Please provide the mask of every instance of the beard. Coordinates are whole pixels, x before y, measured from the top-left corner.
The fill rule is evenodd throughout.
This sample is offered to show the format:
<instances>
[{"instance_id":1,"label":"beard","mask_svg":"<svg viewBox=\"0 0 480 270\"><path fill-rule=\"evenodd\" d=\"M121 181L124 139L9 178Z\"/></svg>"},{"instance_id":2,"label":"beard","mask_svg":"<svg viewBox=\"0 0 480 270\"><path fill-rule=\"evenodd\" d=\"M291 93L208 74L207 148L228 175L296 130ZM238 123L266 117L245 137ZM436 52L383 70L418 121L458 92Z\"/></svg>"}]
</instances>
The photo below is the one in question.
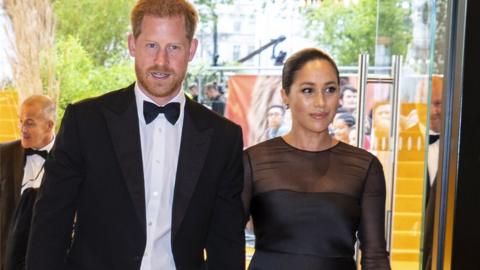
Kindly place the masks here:
<instances>
[{"instance_id":1,"label":"beard","mask_svg":"<svg viewBox=\"0 0 480 270\"><path fill-rule=\"evenodd\" d=\"M166 67L156 66L143 70L136 63L135 69L137 80L141 86L147 96L149 96L152 98L172 98L177 95L181 87L185 74L178 74L170 68ZM153 73L164 74L168 74L166 79L164 81L158 80L152 75Z\"/></svg>"}]
</instances>

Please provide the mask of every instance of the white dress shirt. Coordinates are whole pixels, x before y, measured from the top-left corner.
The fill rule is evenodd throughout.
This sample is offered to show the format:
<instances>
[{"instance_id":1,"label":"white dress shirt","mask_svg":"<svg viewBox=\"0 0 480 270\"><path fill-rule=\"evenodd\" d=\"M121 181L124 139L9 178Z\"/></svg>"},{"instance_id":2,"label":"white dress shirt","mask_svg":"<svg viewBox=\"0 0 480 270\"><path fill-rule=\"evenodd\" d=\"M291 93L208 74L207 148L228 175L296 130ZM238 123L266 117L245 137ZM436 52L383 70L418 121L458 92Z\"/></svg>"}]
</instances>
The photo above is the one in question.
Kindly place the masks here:
<instances>
[{"instance_id":1,"label":"white dress shirt","mask_svg":"<svg viewBox=\"0 0 480 270\"><path fill-rule=\"evenodd\" d=\"M436 176L437 175L439 158L439 140L431 144L429 144L429 138L426 134L426 126L420 123L419 126L423 137L426 138L426 146L428 146L427 159L427 166L430 186L432 186ZM428 134L431 135L439 135L439 133L435 132L430 129Z\"/></svg>"},{"instance_id":2,"label":"white dress shirt","mask_svg":"<svg viewBox=\"0 0 480 270\"><path fill-rule=\"evenodd\" d=\"M437 140L437 141L433 143L428 145L428 166L429 180L430 186L432 186L438 170L439 156L439 140ZM430 130L428 135L438 135L440 134L435 132L431 130ZM427 141L428 143L428 139L427 137Z\"/></svg>"},{"instance_id":3,"label":"white dress shirt","mask_svg":"<svg viewBox=\"0 0 480 270\"><path fill-rule=\"evenodd\" d=\"M183 124L185 100L185 96L182 90L181 92L169 102L180 102L180 115L174 126L166 120L165 116L161 113L152 122L147 125L143 115L143 101L154 102L140 90L138 82L135 85L135 94L138 113L141 148L142 152L145 187L147 238L145 250L141 265L141 270L176 270L171 245L171 232L173 199L177 168Z\"/></svg>"},{"instance_id":4,"label":"white dress shirt","mask_svg":"<svg viewBox=\"0 0 480 270\"><path fill-rule=\"evenodd\" d=\"M30 188L39 188L43 177L44 171L44 165L45 159L38 155L30 155L26 156L26 160L24 168L24 173L22 182L21 195L25 189ZM41 151L45 150L49 153L53 145L55 140L55 136L51 142L42 148L36 149Z\"/></svg>"}]
</instances>

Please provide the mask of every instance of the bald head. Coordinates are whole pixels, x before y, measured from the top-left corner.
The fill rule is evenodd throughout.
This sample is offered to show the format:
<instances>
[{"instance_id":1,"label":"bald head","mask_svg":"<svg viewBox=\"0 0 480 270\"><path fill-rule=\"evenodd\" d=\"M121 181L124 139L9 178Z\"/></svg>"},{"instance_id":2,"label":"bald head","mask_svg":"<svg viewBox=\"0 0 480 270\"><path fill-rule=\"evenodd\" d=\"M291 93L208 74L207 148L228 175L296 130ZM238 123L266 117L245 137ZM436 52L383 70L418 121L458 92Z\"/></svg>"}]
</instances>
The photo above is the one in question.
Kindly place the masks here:
<instances>
[{"instance_id":1,"label":"bald head","mask_svg":"<svg viewBox=\"0 0 480 270\"><path fill-rule=\"evenodd\" d=\"M43 95L34 95L29 97L22 103L22 107L26 107L35 108L38 113L42 114L42 117L49 120L54 121L56 120L56 106L54 102L52 101L50 97Z\"/></svg>"},{"instance_id":2,"label":"bald head","mask_svg":"<svg viewBox=\"0 0 480 270\"><path fill-rule=\"evenodd\" d=\"M48 144L53 140L56 115L56 108L55 104L48 96L40 95L34 95L26 99L22 104L20 108L19 123L21 134L21 143L24 148L33 148L38 149L42 148Z\"/></svg>"}]
</instances>

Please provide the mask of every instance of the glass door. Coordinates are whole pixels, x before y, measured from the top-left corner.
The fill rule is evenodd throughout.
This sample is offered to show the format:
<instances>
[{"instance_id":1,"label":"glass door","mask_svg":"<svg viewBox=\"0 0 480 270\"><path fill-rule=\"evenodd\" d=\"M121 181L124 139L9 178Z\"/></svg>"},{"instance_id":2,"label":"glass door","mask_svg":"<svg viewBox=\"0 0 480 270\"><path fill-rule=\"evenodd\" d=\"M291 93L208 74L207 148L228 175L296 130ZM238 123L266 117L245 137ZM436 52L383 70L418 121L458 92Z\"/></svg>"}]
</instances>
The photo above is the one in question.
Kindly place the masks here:
<instances>
[{"instance_id":1,"label":"glass door","mask_svg":"<svg viewBox=\"0 0 480 270\"><path fill-rule=\"evenodd\" d=\"M431 245L427 211L430 199L429 195L436 174L438 161L438 141L433 140L440 131L441 93L443 86L443 44L446 1L421 0L401 1L387 1L377 0L375 10L376 14L375 47L373 53L360 55L358 79L357 145L372 152L381 160L386 178L387 195L386 206L386 232L387 244L393 269L423 269L428 263L428 256ZM399 19L392 15L392 10L400 10L405 16ZM351 1L360 4L365 1Z\"/></svg>"},{"instance_id":2,"label":"glass door","mask_svg":"<svg viewBox=\"0 0 480 270\"><path fill-rule=\"evenodd\" d=\"M296 1L272 1L264 11L273 11L272 6L284 7L281 13L284 21L299 17L307 22L304 29L293 24L278 28L274 26L268 27L267 33L274 36L288 32L286 43L293 40L282 48L291 54L305 47L314 46L328 51L339 65L342 91L341 105L330 131L340 140L364 148L377 156L382 163L386 179L387 194L386 203L386 236L392 267L399 270L422 269L425 248L424 241L428 195L435 174L435 157L438 153L438 147L430 147L428 136L438 132L439 112L440 105L438 89L442 90L444 58L443 53L447 0L313 0L300 2L304 4L297 9L287 5ZM253 67L250 71L245 67L213 67L209 70L229 77L220 81L225 81L228 95L226 117L242 126L245 146L253 145L269 138L272 127L269 118L271 107L281 111L276 113L284 117L277 126L289 129L289 110L282 109L280 94L281 67ZM299 38L291 33L305 33L310 39L311 43ZM252 255L253 238L249 237L247 250ZM289 13L298 10L299 14ZM269 20L276 16L268 16Z\"/></svg>"}]
</instances>

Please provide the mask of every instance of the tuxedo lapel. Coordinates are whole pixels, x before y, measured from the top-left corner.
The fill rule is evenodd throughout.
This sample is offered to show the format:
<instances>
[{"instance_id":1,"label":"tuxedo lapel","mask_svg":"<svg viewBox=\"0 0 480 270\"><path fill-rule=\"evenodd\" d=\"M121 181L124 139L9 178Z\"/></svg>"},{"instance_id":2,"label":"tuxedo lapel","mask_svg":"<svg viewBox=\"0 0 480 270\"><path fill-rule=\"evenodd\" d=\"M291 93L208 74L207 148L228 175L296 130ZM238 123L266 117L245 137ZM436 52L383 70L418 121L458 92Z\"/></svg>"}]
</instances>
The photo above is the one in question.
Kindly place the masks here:
<instances>
[{"instance_id":1,"label":"tuxedo lapel","mask_svg":"<svg viewBox=\"0 0 480 270\"><path fill-rule=\"evenodd\" d=\"M183 219L191 198L193 194L203 168L210 144L213 130L210 128L202 127L201 123L206 120L200 118L196 106L201 106L194 103L187 98L185 109L185 113L178 164L177 168L172 215L172 239L174 239Z\"/></svg>"},{"instance_id":2,"label":"tuxedo lapel","mask_svg":"<svg viewBox=\"0 0 480 270\"><path fill-rule=\"evenodd\" d=\"M130 87L122 91L112 103L108 104L104 112L107 125L113 145L115 154L117 158L129 192L131 196L139 220L143 228L146 228L145 219L146 214L145 205L145 192L140 137L139 132L138 115L135 100L133 84Z\"/></svg>"},{"instance_id":3,"label":"tuxedo lapel","mask_svg":"<svg viewBox=\"0 0 480 270\"><path fill-rule=\"evenodd\" d=\"M13 154L14 159L13 164L14 166L13 175L14 184L15 200L17 203L20 198L21 187L22 183L24 174L24 166L25 158L24 149L21 145L20 141L18 141L18 143L14 149L15 152Z\"/></svg>"}]
</instances>

